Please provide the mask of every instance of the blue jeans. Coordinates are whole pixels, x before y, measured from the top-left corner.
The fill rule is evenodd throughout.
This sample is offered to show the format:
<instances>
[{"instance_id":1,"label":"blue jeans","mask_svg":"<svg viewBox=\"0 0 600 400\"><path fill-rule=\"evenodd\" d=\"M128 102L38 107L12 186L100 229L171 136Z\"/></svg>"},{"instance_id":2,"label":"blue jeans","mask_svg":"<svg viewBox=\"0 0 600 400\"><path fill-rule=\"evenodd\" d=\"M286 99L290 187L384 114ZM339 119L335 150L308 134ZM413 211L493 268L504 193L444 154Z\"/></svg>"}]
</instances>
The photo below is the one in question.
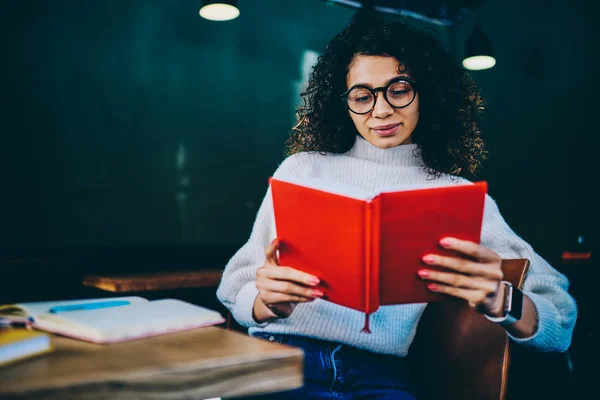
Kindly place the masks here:
<instances>
[{"instance_id":1,"label":"blue jeans","mask_svg":"<svg viewBox=\"0 0 600 400\"><path fill-rule=\"evenodd\" d=\"M374 353L338 343L298 336L260 333L254 336L270 341L294 346L302 348L305 354L304 361L304 385L300 389L257 397L261 399L284 399L288 400L299 399L348 399L363 400L371 399L386 400L415 400L414 392L405 359L399 357Z\"/></svg>"}]
</instances>

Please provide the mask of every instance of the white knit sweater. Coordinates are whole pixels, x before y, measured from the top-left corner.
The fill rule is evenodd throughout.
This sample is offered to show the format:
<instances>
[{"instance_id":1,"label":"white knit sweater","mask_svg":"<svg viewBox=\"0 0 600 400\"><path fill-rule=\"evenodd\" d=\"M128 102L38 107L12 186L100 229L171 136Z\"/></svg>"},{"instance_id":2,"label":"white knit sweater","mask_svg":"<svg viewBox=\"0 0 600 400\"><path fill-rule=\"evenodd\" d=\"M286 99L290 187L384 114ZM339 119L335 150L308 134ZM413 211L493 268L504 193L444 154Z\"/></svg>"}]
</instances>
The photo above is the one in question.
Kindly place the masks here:
<instances>
[{"instance_id":1,"label":"white knit sweater","mask_svg":"<svg viewBox=\"0 0 600 400\"><path fill-rule=\"evenodd\" d=\"M262 332L302 335L342 343L374 352L405 356L414 337L419 319L427 304L412 304L380 307L370 318L371 334L361 333L364 323L364 313L321 300L299 304L290 317L260 324L252 319L252 307L258 292L255 284L256 270L265 263L265 249L275 235L271 192L268 190L257 215L249 240L228 262L216 295L240 324L249 328L249 333ZM481 243L496 252L503 258L527 258L532 262L524 284L524 293L531 298L537 309L539 321L537 332L530 338L523 339L511 338L522 345L545 351L565 351L569 346L577 314L576 304L568 292L568 280L553 268L507 225L492 197L486 196ZM300 153L287 158L275 172L274 178L282 175L318 178L354 186L372 193L385 186L403 184L422 184L439 186L466 182L461 179L444 175L433 180L423 168L423 160L415 153L416 145L410 144L388 149L380 149L359 137L351 150L344 154Z\"/></svg>"}]
</instances>

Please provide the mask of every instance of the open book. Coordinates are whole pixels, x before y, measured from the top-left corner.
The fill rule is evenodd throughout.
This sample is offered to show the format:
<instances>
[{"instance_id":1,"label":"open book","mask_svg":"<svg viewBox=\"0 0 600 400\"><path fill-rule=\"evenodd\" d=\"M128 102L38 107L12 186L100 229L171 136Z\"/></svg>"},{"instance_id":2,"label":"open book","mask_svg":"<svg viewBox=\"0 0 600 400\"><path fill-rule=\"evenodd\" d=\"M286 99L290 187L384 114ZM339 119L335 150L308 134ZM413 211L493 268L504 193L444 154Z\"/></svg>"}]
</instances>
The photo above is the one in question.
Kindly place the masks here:
<instances>
[{"instance_id":1,"label":"open book","mask_svg":"<svg viewBox=\"0 0 600 400\"><path fill-rule=\"evenodd\" d=\"M0 322L25 323L37 329L96 343L113 343L223 323L225 319L216 311L173 299L167 299L151 301L140 297L119 297L114 298L26 303L0 306Z\"/></svg>"},{"instance_id":2,"label":"open book","mask_svg":"<svg viewBox=\"0 0 600 400\"><path fill-rule=\"evenodd\" d=\"M453 255L438 245L440 239L447 236L479 243L487 184L483 182L438 187L410 185L391 187L377 193L367 193L350 186L313 179L303 179L279 176L270 180L277 236L281 244L279 252L281 264L315 275L321 280L320 288L324 291L326 300L366 313L364 332L369 332L368 317L381 306L446 300L454 298L427 290L427 282L418 277L417 271L425 266L421 258L427 254Z\"/></svg>"}]
</instances>

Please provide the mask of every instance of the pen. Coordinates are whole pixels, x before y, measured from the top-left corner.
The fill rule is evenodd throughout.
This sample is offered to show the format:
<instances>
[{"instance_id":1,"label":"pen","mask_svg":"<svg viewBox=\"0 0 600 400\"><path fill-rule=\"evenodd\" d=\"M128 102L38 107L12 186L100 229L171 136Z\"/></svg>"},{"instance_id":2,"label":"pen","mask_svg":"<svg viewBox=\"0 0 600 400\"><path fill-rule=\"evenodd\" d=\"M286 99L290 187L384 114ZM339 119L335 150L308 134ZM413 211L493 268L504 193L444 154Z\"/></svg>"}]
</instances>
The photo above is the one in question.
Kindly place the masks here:
<instances>
[{"instance_id":1,"label":"pen","mask_svg":"<svg viewBox=\"0 0 600 400\"><path fill-rule=\"evenodd\" d=\"M108 301L98 302L79 304L74 304L61 306L57 306L50 308L49 312L54 314L56 313L72 311L83 310L89 310L105 308L120 306L129 305L131 302L124 300L115 300L113 301Z\"/></svg>"}]
</instances>

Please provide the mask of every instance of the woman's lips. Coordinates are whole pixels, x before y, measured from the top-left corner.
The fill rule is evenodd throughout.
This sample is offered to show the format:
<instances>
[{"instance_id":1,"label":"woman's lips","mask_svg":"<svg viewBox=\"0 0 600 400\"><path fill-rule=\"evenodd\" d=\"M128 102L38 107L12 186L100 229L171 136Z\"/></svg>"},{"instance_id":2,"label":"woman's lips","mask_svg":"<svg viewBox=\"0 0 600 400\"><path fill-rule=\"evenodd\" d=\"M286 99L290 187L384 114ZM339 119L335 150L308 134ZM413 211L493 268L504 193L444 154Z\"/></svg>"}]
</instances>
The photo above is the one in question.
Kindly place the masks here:
<instances>
[{"instance_id":1,"label":"woman's lips","mask_svg":"<svg viewBox=\"0 0 600 400\"><path fill-rule=\"evenodd\" d=\"M379 136L390 136L394 135L396 131L401 124L402 123L397 123L399 124L392 124L379 126L371 128L373 132Z\"/></svg>"}]
</instances>

